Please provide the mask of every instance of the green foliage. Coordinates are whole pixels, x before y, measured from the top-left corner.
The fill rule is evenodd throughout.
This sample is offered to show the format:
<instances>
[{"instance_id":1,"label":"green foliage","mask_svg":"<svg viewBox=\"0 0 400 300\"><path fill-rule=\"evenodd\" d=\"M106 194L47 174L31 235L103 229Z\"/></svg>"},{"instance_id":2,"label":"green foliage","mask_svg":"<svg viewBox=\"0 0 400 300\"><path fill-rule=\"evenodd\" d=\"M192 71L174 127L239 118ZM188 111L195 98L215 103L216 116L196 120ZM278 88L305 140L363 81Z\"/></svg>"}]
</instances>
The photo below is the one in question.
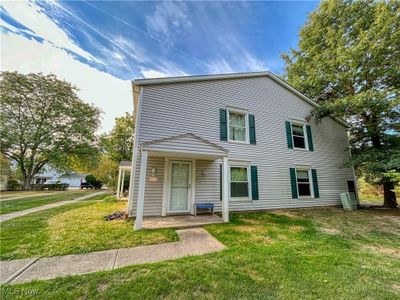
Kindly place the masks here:
<instances>
[{"instance_id":1,"label":"green foliage","mask_svg":"<svg viewBox=\"0 0 400 300\"><path fill-rule=\"evenodd\" d=\"M109 189L116 190L117 184L119 163L124 160L131 160L133 151L134 123L134 116L126 112L125 116L121 117L115 119L115 124L112 130L107 134L100 135L99 144L102 153L97 161L97 165L93 171L96 177L106 184ZM125 176L124 186L129 186L129 176Z\"/></svg>"},{"instance_id":2,"label":"green foliage","mask_svg":"<svg viewBox=\"0 0 400 300\"><path fill-rule=\"evenodd\" d=\"M7 177L11 175L11 167L10 162L1 152L0 154L0 176L3 177Z\"/></svg>"},{"instance_id":3,"label":"green foliage","mask_svg":"<svg viewBox=\"0 0 400 300\"><path fill-rule=\"evenodd\" d=\"M22 186L21 185L16 179L9 179L7 183L7 191L13 191L20 190Z\"/></svg>"},{"instance_id":4,"label":"green foliage","mask_svg":"<svg viewBox=\"0 0 400 300\"><path fill-rule=\"evenodd\" d=\"M106 184L109 189L115 190L117 185L118 172L118 168L119 164L115 161L109 157L105 155L103 155L100 159L100 160L96 168L93 173L95 176L105 184Z\"/></svg>"},{"instance_id":5,"label":"green foliage","mask_svg":"<svg viewBox=\"0 0 400 300\"><path fill-rule=\"evenodd\" d=\"M101 188L103 184L102 181L98 180L94 175L90 174L85 177L85 181L93 186L94 189L99 189Z\"/></svg>"},{"instance_id":6,"label":"green foliage","mask_svg":"<svg viewBox=\"0 0 400 300\"><path fill-rule=\"evenodd\" d=\"M112 195L106 197L102 200L105 202L114 203L112 202L117 202L117 200L116 196Z\"/></svg>"},{"instance_id":7,"label":"green foliage","mask_svg":"<svg viewBox=\"0 0 400 300\"><path fill-rule=\"evenodd\" d=\"M100 113L99 109L80 100L76 94L77 88L65 81L57 79L55 75L31 74L25 75L15 72L2 72L0 81L1 95L0 134L3 154L15 162L20 170L24 181L24 188L28 188L32 178L47 164L53 165L59 169L68 168L68 157L72 155L79 155L90 152L95 140L95 132L100 124L99 117Z\"/></svg>"},{"instance_id":8,"label":"green foliage","mask_svg":"<svg viewBox=\"0 0 400 300\"><path fill-rule=\"evenodd\" d=\"M379 196L383 196L383 189L381 185L373 184L369 182L366 181L364 177L360 177L357 181L358 190L360 194L367 195Z\"/></svg>"},{"instance_id":9,"label":"green foliage","mask_svg":"<svg viewBox=\"0 0 400 300\"><path fill-rule=\"evenodd\" d=\"M100 138L100 146L105 154L118 163L124 160L131 160L133 151L133 147L134 125L135 121L133 115L126 113L124 117L115 118L115 124L113 128L110 133L102 135Z\"/></svg>"},{"instance_id":10,"label":"green foliage","mask_svg":"<svg viewBox=\"0 0 400 300\"><path fill-rule=\"evenodd\" d=\"M37 191L41 190L58 191L64 191L68 189L69 185L70 184L64 183L53 183L51 184L31 184L31 189Z\"/></svg>"},{"instance_id":11,"label":"green foliage","mask_svg":"<svg viewBox=\"0 0 400 300\"><path fill-rule=\"evenodd\" d=\"M400 121L400 1L341 1L331 0L322 2L319 8L311 14L300 32L299 49L291 49L290 53L282 54L286 64L286 75L289 83L319 103L321 107L314 110L312 114L317 120L328 115L342 117L350 124L350 141L353 157L350 163L355 166L358 173L364 175L368 181L381 183L398 182L400 178L400 140L399 135Z\"/></svg>"}]
</instances>

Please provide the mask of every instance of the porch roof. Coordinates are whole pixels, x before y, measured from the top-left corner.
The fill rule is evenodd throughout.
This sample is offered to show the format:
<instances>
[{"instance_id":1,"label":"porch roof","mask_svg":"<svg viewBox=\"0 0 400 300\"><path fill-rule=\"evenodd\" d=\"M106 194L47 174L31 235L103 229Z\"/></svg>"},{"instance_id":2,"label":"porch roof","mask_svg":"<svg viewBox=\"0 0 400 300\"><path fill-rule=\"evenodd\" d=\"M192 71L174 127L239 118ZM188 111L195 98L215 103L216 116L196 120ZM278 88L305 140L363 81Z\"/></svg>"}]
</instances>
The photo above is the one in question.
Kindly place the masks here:
<instances>
[{"instance_id":1,"label":"porch roof","mask_svg":"<svg viewBox=\"0 0 400 300\"><path fill-rule=\"evenodd\" d=\"M187 133L142 143L141 147L143 151L149 151L149 156L163 156L170 155L182 157L190 157L215 159L228 156L228 150L218 145L196 135L191 133Z\"/></svg>"},{"instance_id":2,"label":"porch roof","mask_svg":"<svg viewBox=\"0 0 400 300\"><path fill-rule=\"evenodd\" d=\"M121 161L119 165L119 169L122 170L131 170L132 165L132 161Z\"/></svg>"}]
</instances>

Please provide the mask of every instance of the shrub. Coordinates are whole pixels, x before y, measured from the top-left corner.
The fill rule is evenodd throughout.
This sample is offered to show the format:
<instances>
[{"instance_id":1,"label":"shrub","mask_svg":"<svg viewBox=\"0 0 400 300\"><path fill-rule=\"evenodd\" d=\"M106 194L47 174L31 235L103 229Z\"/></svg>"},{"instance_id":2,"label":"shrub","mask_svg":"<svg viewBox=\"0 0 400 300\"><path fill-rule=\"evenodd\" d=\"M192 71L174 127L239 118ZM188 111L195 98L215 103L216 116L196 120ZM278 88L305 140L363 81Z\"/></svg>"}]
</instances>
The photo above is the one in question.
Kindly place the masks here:
<instances>
[{"instance_id":1,"label":"shrub","mask_svg":"<svg viewBox=\"0 0 400 300\"><path fill-rule=\"evenodd\" d=\"M99 180L93 175L87 175L85 178L86 182L90 184L95 188L93 189L101 189L101 188L103 184L100 180Z\"/></svg>"},{"instance_id":2,"label":"shrub","mask_svg":"<svg viewBox=\"0 0 400 300\"><path fill-rule=\"evenodd\" d=\"M116 196L112 195L108 196L104 198L103 199L104 202L108 202L112 203L113 202L117 202L117 200Z\"/></svg>"},{"instance_id":3,"label":"shrub","mask_svg":"<svg viewBox=\"0 0 400 300\"><path fill-rule=\"evenodd\" d=\"M7 190L10 191L14 191L19 190L23 187L22 186L17 180L13 179L9 179L7 183Z\"/></svg>"}]
</instances>

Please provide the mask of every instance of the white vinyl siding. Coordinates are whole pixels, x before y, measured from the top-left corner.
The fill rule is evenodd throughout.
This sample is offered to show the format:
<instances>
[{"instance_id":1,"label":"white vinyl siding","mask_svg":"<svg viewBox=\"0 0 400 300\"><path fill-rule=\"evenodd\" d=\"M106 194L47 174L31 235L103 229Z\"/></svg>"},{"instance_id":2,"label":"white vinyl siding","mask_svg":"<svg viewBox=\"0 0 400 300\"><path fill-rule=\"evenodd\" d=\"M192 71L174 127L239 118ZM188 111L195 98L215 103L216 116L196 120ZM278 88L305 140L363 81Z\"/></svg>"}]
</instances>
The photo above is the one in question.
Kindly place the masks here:
<instances>
[{"instance_id":1,"label":"white vinyl siding","mask_svg":"<svg viewBox=\"0 0 400 300\"><path fill-rule=\"evenodd\" d=\"M347 191L347 180L353 178L352 169L342 165L349 157L347 135L344 127L330 118L324 118L319 125L311 122L315 151L295 151L288 149L284 122L294 117L303 121L313 107L268 77L252 78L222 80L143 86L139 136L137 137L139 144L188 132L192 133L229 150L229 160L247 160L252 165L257 165L258 171L259 201L231 201L228 208L231 211L335 205L339 203L339 193ZM219 120L219 110L228 106L247 108L248 114L254 114L257 121L257 145L220 141ZM195 202L215 202L216 211L220 211L221 207L219 183L219 161L196 160L196 181ZM291 197L289 169L296 164L308 165L318 170L318 181L320 198L299 200ZM157 182L146 182L144 206L144 215L161 215L162 181L160 177ZM162 157L155 158L149 157L148 173L152 166L157 166L157 173L159 177L163 176L159 169L163 169L164 161ZM134 205L137 198L137 185L139 176L137 174L134 197ZM136 169L139 175L140 154L139 152ZM206 169L206 176L201 175L201 169Z\"/></svg>"}]
</instances>

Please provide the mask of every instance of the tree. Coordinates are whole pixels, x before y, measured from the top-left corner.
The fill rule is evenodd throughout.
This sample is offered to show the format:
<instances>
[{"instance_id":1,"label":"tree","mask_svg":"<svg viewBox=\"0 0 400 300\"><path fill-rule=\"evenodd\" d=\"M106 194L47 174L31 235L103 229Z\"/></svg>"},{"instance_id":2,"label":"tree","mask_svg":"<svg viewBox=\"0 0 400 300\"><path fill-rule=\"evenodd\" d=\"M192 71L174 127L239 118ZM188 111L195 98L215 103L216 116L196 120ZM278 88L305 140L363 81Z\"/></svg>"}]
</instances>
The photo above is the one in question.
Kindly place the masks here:
<instances>
[{"instance_id":1,"label":"tree","mask_svg":"<svg viewBox=\"0 0 400 300\"><path fill-rule=\"evenodd\" d=\"M350 125L350 140L352 155L350 163L354 165L358 173L362 173L368 181L382 184L384 189L384 206L397 207L394 185L400 181L400 144L399 140L400 97L400 1L345 1L333 0L322 2L317 10L310 14L307 21L300 31L298 48L282 55L286 65L285 71L288 82L321 105L310 114L318 120L327 116L342 116Z\"/></svg>"},{"instance_id":2,"label":"tree","mask_svg":"<svg viewBox=\"0 0 400 300\"><path fill-rule=\"evenodd\" d=\"M98 164L97 168L93 171L93 175L99 180L103 183L106 184L109 189L115 190L117 185L118 177L118 168L119 164L116 161L105 155L103 155Z\"/></svg>"},{"instance_id":3,"label":"tree","mask_svg":"<svg viewBox=\"0 0 400 300\"><path fill-rule=\"evenodd\" d=\"M15 161L22 174L24 185L24 189L28 189L34 175L40 171L45 164L54 165L59 168L67 167L68 157L72 155L79 155L82 151L92 147L95 140L95 133L100 123L99 117L100 113L99 109L80 100L76 94L77 88L65 81L57 79L55 75L32 74L24 75L17 72L2 72L0 84L1 92L0 132L1 136L2 154Z\"/></svg>"},{"instance_id":4,"label":"tree","mask_svg":"<svg viewBox=\"0 0 400 300\"><path fill-rule=\"evenodd\" d=\"M1 153L0 154L0 185L2 189L0 190L7 189L7 187L8 181L11 175L11 165L9 160Z\"/></svg>"},{"instance_id":5,"label":"tree","mask_svg":"<svg viewBox=\"0 0 400 300\"><path fill-rule=\"evenodd\" d=\"M112 159L118 163L123 160L131 160L133 151L134 127L135 120L133 115L127 113L122 117L115 118L115 124L113 128L110 133L101 136L100 141L100 146L107 155Z\"/></svg>"}]
</instances>

